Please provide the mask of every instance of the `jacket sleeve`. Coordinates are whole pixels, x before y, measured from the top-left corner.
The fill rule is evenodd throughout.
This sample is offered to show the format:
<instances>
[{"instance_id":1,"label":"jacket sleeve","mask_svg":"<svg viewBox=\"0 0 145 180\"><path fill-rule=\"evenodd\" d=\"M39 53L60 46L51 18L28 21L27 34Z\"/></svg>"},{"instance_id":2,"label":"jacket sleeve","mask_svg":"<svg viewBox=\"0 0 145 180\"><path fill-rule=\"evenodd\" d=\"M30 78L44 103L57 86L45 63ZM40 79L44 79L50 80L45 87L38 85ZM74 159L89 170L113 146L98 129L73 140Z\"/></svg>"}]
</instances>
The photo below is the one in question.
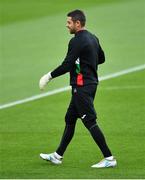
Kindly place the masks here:
<instances>
[{"instance_id":1,"label":"jacket sleeve","mask_svg":"<svg viewBox=\"0 0 145 180\"><path fill-rule=\"evenodd\" d=\"M98 58L98 64L103 64L105 61L105 55L103 50L100 45L99 43L99 47Z\"/></svg>"},{"instance_id":2,"label":"jacket sleeve","mask_svg":"<svg viewBox=\"0 0 145 180\"><path fill-rule=\"evenodd\" d=\"M99 39L94 35L97 41L98 46L97 50L98 48L98 64L101 64L105 62L105 55L103 50L99 42Z\"/></svg>"},{"instance_id":3,"label":"jacket sleeve","mask_svg":"<svg viewBox=\"0 0 145 180\"><path fill-rule=\"evenodd\" d=\"M98 64L101 64L105 62L105 55L103 50L100 45L99 43L99 45L98 58Z\"/></svg>"},{"instance_id":4,"label":"jacket sleeve","mask_svg":"<svg viewBox=\"0 0 145 180\"><path fill-rule=\"evenodd\" d=\"M80 43L76 40L78 39L72 38L69 43L68 47L68 51L66 56L64 60L61 65L56 68L56 69L51 72L52 79L53 78L54 78L64 74L68 72L70 72L71 68L74 66L75 62L79 56L80 52Z\"/></svg>"}]
</instances>

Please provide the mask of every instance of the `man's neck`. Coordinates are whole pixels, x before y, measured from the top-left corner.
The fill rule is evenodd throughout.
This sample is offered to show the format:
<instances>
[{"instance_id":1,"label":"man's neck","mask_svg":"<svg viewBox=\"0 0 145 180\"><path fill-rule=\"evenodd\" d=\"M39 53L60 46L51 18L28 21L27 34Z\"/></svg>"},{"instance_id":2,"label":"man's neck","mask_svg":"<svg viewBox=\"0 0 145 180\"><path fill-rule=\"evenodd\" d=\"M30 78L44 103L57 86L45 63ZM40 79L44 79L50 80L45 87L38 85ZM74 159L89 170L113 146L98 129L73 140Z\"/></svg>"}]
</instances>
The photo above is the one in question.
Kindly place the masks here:
<instances>
[{"instance_id":1,"label":"man's neck","mask_svg":"<svg viewBox=\"0 0 145 180\"><path fill-rule=\"evenodd\" d=\"M77 32L85 30L85 28L83 27L79 29L75 32L77 33Z\"/></svg>"}]
</instances>

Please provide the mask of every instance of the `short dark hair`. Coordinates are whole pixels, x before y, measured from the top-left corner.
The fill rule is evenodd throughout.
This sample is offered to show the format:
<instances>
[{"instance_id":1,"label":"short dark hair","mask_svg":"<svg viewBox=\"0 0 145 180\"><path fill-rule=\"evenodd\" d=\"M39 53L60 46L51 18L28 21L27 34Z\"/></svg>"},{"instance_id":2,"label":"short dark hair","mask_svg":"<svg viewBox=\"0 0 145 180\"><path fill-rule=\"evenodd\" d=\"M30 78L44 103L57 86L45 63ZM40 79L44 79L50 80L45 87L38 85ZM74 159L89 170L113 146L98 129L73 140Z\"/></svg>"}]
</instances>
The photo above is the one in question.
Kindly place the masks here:
<instances>
[{"instance_id":1,"label":"short dark hair","mask_svg":"<svg viewBox=\"0 0 145 180\"><path fill-rule=\"evenodd\" d=\"M85 26L86 20L86 18L84 12L81 10L75 9L77 10L74 10L68 13L67 15L68 17L72 17L72 21L77 22L75 21L80 21L80 23L82 27Z\"/></svg>"}]
</instances>

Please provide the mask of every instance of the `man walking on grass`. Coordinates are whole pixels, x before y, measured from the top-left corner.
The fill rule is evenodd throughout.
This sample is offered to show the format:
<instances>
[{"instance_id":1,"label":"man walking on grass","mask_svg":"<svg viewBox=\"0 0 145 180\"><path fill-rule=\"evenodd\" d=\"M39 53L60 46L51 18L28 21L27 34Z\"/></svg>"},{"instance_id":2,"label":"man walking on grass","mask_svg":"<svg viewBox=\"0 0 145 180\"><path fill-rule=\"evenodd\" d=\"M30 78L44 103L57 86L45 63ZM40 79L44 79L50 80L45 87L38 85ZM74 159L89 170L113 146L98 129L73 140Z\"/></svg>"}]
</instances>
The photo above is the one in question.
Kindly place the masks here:
<instances>
[{"instance_id":1,"label":"man walking on grass","mask_svg":"<svg viewBox=\"0 0 145 180\"><path fill-rule=\"evenodd\" d=\"M54 70L46 74L40 79L39 86L42 91L46 85L51 80L68 72L70 73L70 84L72 88L72 96L71 101L67 110L65 117L65 127L63 135L60 144L54 153L49 154L45 154L41 153L40 156L43 159L51 162L55 164L61 164L63 157L64 153L74 134L75 128L76 123L78 118L80 118L85 126L88 130L96 143L100 149L104 157L104 159L98 163L91 166L91 167L96 168L114 167L118 164L116 160L112 154L106 142L105 138L96 121L97 117L93 102L95 97L96 92L98 83L98 77L97 73L98 65L104 63L105 59L104 53L100 45L97 37L85 29L86 18L82 10L75 10L68 13L67 16L67 25L66 25L69 30L70 34L74 34L74 36L69 42L67 55L61 65Z\"/></svg>"}]
</instances>

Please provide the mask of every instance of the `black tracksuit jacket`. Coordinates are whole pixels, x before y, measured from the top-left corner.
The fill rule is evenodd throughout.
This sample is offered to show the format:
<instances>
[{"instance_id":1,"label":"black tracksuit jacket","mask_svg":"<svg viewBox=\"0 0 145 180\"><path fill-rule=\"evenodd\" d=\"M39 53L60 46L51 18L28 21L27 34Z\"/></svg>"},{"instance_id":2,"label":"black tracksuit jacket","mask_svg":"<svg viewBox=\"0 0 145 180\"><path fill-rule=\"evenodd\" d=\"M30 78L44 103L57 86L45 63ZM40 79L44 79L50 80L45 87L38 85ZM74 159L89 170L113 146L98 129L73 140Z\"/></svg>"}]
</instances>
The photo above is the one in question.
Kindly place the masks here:
<instances>
[{"instance_id":1,"label":"black tracksuit jacket","mask_svg":"<svg viewBox=\"0 0 145 180\"><path fill-rule=\"evenodd\" d=\"M70 73L70 85L73 86L82 86L92 84L98 84L98 76L97 74L98 64L101 64L105 62L105 56L103 51L99 43L99 41L97 37L86 30L81 30L76 33L74 37L70 40L68 47L68 51L66 56L64 60L60 66L59 66L53 71L51 73L52 78L58 77L59 76L68 72Z\"/></svg>"}]
</instances>

